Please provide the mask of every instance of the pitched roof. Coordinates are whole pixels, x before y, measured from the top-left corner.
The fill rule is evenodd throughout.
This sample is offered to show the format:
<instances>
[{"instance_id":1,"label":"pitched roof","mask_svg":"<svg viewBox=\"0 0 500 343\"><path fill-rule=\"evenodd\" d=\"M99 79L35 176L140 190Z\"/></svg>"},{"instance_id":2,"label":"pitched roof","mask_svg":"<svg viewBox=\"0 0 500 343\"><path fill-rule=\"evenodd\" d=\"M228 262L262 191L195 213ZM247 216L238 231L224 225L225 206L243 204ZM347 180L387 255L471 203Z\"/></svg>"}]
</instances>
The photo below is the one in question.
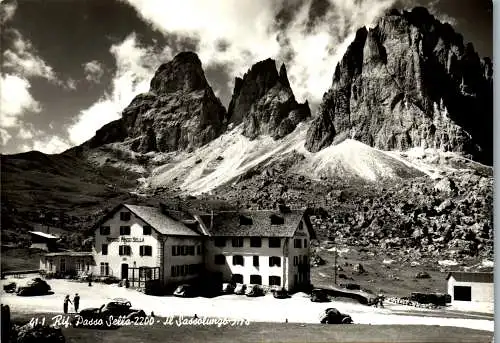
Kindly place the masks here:
<instances>
[{"instance_id":1,"label":"pitched roof","mask_svg":"<svg viewBox=\"0 0 500 343\"><path fill-rule=\"evenodd\" d=\"M199 215L210 236L243 237L250 237L254 236L263 237L292 237L294 234L302 218L308 218L304 214L304 210L293 210L287 213L268 210L260 211L228 211L218 212L212 216L211 214ZM282 224L272 223L270 218L274 215L278 222L282 217ZM307 227L311 235L314 236L310 223L306 220Z\"/></svg>"},{"instance_id":2,"label":"pitched roof","mask_svg":"<svg viewBox=\"0 0 500 343\"><path fill-rule=\"evenodd\" d=\"M29 231L29 233L48 239L58 239L59 237L42 232L38 231Z\"/></svg>"},{"instance_id":3,"label":"pitched roof","mask_svg":"<svg viewBox=\"0 0 500 343\"><path fill-rule=\"evenodd\" d=\"M494 281L494 275L493 273L483 272L449 272L446 279L447 281L452 276L454 277L456 281L465 282L474 282L489 283L493 283Z\"/></svg>"},{"instance_id":4,"label":"pitched roof","mask_svg":"<svg viewBox=\"0 0 500 343\"><path fill-rule=\"evenodd\" d=\"M186 236L199 236L199 234L193 230L189 228L184 224L166 215L161 212L160 208L156 207L143 206L133 205L124 204L124 206L149 225L160 233L165 235Z\"/></svg>"},{"instance_id":5,"label":"pitched roof","mask_svg":"<svg viewBox=\"0 0 500 343\"><path fill-rule=\"evenodd\" d=\"M59 252L47 253L43 255L47 257L58 256L93 256L93 253L91 252L79 252L71 251L68 251L64 252Z\"/></svg>"}]
</instances>

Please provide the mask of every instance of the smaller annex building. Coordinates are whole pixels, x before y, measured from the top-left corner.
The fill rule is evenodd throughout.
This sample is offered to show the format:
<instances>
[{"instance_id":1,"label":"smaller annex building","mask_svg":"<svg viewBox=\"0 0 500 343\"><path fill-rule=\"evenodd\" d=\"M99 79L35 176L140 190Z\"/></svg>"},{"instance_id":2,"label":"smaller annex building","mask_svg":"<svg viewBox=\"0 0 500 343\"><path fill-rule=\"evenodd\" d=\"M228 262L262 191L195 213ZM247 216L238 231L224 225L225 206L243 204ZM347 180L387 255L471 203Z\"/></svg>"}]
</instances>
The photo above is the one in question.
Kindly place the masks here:
<instances>
[{"instance_id":1,"label":"smaller annex building","mask_svg":"<svg viewBox=\"0 0 500 343\"><path fill-rule=\"evenodd\" d=\"M56 244L59 237L54 235L38 231L29 231L31 238L31 242L30 249L38 249L43 250L49 252L56 251L57 249Z\"/></svg>"},{"instance_id":2,"label":"smaller annex building","mask_svg":"<svg viewBox=\"0 0 500 343\"><path fill-rule=\"evenodd\" d=\"M449 272L447 276L447 286L448 294L450 294L452 302L458 301L475 302L485 302L494 303L494 273L478 272Z\"/></svg>"}]
</instances>

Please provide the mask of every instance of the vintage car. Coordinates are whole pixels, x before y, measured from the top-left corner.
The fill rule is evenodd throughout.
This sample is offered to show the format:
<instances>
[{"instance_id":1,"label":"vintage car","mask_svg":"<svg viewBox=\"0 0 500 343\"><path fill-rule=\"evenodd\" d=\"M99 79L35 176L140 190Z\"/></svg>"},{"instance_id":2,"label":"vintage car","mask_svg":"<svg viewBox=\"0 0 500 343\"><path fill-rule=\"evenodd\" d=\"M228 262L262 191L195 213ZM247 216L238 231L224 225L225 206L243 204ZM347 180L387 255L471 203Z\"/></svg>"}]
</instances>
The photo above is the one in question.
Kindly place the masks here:
<instances>
[{"instance_id":1,"label":"vintage car","mask_svg":"<svg viewBox=\"0 0 500 343\"><path fill-rule=\"evenodd\" d=\"M274 298L279 299L283 299L288 298L290 297L286 290L283 288L279 288L281 289L275 289L272 291L273 295Z\"/></svg>"},{"instance_id":2,"label":"vintage car","mask_svg":"<svg viewBox=\"0 0 500 343\"><path fill-rule=\"evenodd\" d=\"M177 287L173 293L174 296L181 297L193 297L197 294L196 293L194 286L187 284L182 284Z\"/></svg>"},{"instance_id":3,"label":"vintage car","mask_svg":"<svg viewBox=\"0 0 500 343\"><path fill-rule=\"evenodd\" d=\"M139 317L146 318L146 313L142 310L132 308L130 301L122 298L114 298L111 302L104 304L99 308L89 308L83 309L76 315L72 318L72 325L75 327L92 328L101 327L107 327L112 328L118 325L109 325L112 319L120 319L134 321Z\"/></svg>"},{"instance_id":4,"label":"vintage car","mask_svg":"<svg viewBox=\"0 0 500 343\"><path fill-rule=\"evenodd\" d=\"M234 292L234 294L241 295L245 294L246 288L247 288L245 284L243 284L237 283Z\"/></svg>"},{"instance_id":5,"label":"vintage car","mask_svg":"<svg viewBox=\"0 0 500 343\"><path fill-rule=\"evenodd\" d=\"M235 287L232 283L224 283L222 286L222 293L225 294L230 294L234 293Z\"/></svg>"},{"instance_id":6,"label":"vintage car","mask_svg":"<svg viewBox=\"0 0 500 343\"><path fill-rule=\"evenodd\" d=\"M322 324L349 324L353 323L351 316L342 313L336 309L334 308L326 308L328 309L322 311L319 317L321 325Z\"/></svg>"},{"instance_id":7,"label":"vintage car","mask_svg":"<svg viewBox=\"0 0 500 343\"><path fill-rule=\"evenodd\" d=\"M3 288L6 293L15 293L16 291L17 286L15 282L11 282L9 283L4 285Z\"/></svg>"},{"instance_id":8,"label":"vintage car","mask_svg":"<svg viewBox=\"0 0 500 343\"><path fill-rule=\"evenodd\" d=\"M51 290L51 288L46 281L45 281L40 278L34 278L26 283L25 285L21 286L18 287L16 293L19 296L29 296L48 295Z\"/></svg>"},{"instance_id":9,"label":"vintage car","mask_svg":"<svg viewBox=\"0 0 500 343\"><path fill-rule=\"evenodd\" d=\"M330 300L327 294L324 290L320 289L313 289L311 292L311 296L310 298L312 302L329 302Z\"/></svg>"},{"instance_id":10,"label":"vintage car","mask_svg":"<svg viewBox=\"0 0 500 343\"><path fill-rule=\"evenodd\" d=\"M248 297L252 297L263 296L264 294L263 290L261 286L256 284L252 284L248 286L245 292L245 295Z\"/></svg>"}]
</instances>

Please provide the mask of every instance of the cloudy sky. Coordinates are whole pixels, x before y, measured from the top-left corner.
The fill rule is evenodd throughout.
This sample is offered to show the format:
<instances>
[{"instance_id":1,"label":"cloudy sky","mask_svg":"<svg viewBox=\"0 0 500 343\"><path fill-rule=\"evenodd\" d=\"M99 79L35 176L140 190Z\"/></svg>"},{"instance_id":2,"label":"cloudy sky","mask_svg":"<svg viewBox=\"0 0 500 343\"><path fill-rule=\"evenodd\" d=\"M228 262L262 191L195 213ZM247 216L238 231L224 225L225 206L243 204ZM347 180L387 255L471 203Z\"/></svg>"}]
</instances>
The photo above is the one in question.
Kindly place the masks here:
<instances>
[{"instance_id":1,"label":"cloudy sky","mask_svg":"<svg viewBox=\"0 0 500 343\"><path fill-rule=\"evenodd\" d=\"M57 153L88 140L104 124L120 117L120 113L136 94L146 91L155 69L181 51L192 50L198 53L210 83L226 107L229 102L235 76L241 76L252 64L269 57L286 63L291 84L298 100L317 105L330 84L335 67L358 27L369 25L388 8L410 8L420 4L426 6L442 20L450 22L464 37L466 41L471 41L481 56L492 56L492 0L194 0L0 0L0 64L1 68L0 91L0 141L2 154L37 150L47 153Z\"/></svg>"}]
</instances>

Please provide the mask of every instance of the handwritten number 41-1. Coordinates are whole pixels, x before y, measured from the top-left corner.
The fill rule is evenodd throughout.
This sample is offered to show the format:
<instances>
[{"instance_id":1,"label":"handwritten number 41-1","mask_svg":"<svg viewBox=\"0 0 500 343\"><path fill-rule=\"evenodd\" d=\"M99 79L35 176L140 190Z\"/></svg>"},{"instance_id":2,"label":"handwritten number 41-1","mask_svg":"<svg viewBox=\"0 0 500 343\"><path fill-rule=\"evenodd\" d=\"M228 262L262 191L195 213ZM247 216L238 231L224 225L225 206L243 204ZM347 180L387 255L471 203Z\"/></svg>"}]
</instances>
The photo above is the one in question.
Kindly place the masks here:
<instances>
[{"instance_id":1,"label":"handwritten number 41-1","mask_svg":"<svg viewBox=\"0 0 500 343\"><path fill-rule=\"evenodd\" d=\"M38 325L40 325L44 326L45 324L45 316L44 316L39 319L39 317L37 317L31 318L30 322L29 323L28 322L29 326L34 327Z\"/></svg>"}]
</instances>

